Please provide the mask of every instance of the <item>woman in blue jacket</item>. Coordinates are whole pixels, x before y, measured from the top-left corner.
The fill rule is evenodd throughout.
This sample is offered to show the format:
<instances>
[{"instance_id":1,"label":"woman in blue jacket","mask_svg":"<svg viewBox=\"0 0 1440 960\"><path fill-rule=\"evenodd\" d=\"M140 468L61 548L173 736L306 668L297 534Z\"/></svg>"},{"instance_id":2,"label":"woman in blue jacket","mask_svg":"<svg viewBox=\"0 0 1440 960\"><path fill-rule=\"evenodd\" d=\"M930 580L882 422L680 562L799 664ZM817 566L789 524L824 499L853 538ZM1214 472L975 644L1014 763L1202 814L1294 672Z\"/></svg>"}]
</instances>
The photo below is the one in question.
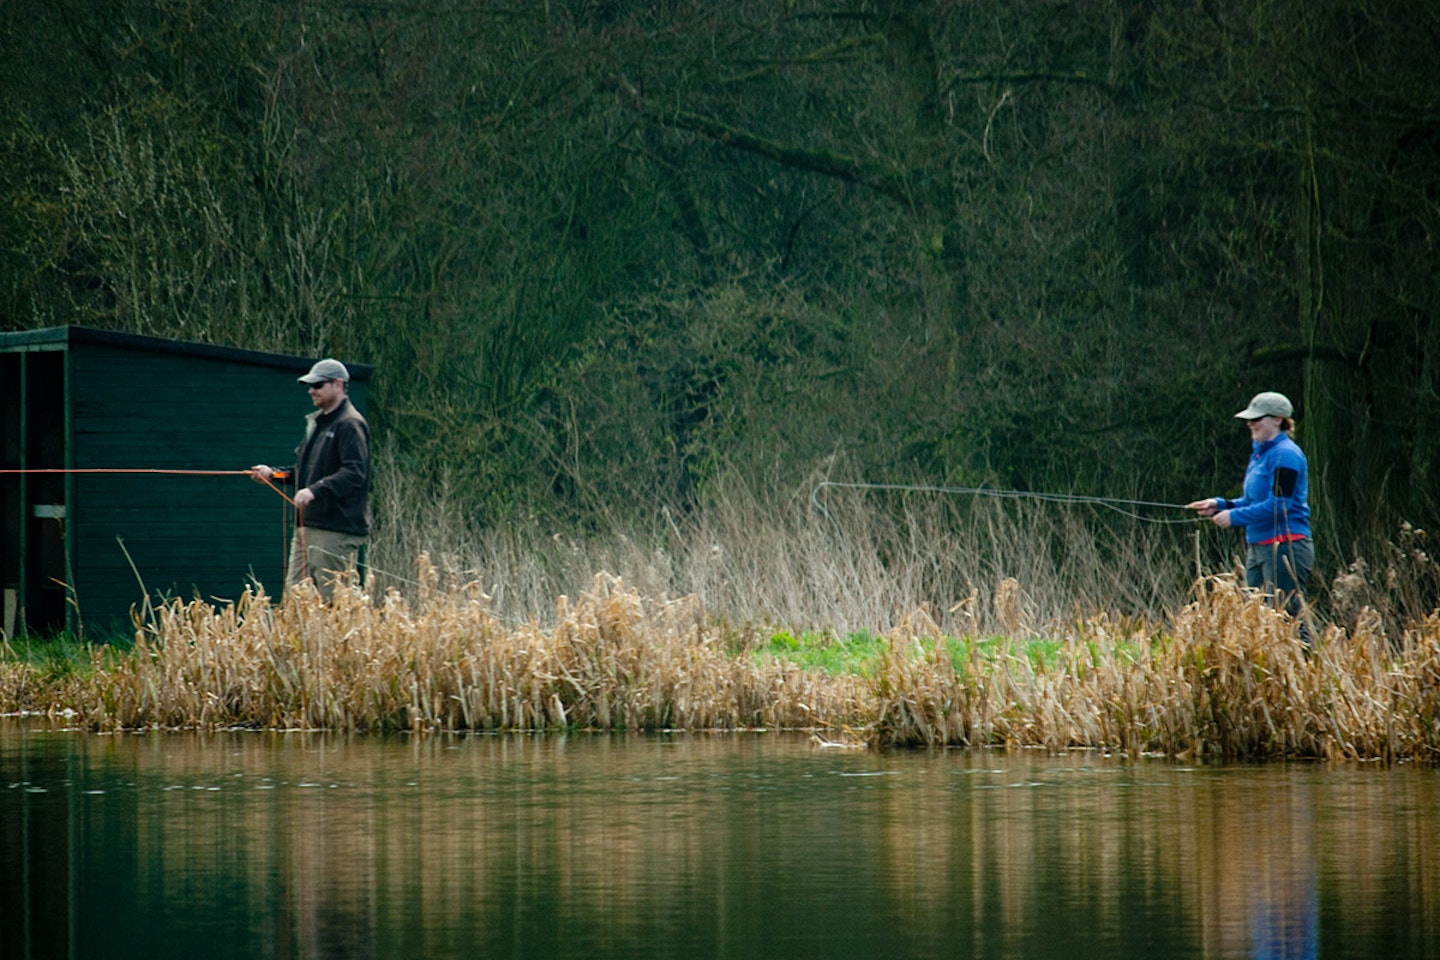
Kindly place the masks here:
<instances>
[{"instance_id":1,"label":"woman in blue jacket","mask_svg":"<svg viewBox=\"0 0 1440 960\"><path fill-rule=\"evenodd\" d=\"M1307 496L1308 478L1306 458L1290 434L1294 427L1292 403L1281 393L1265 392L1256 395L1245 409L1234 415L1246 421L1252 440L1252 453L1244 479L1241 499L1214 497L1192 502L1186 505L1221 528L1244 527L1247 541L1246 585L1276 593L1277 601L1293 616L1299 617L1302 595L1314 561ZM1308 632L1301 621L1302 638L1308 643Z\"/></svg>"}]
</instances>

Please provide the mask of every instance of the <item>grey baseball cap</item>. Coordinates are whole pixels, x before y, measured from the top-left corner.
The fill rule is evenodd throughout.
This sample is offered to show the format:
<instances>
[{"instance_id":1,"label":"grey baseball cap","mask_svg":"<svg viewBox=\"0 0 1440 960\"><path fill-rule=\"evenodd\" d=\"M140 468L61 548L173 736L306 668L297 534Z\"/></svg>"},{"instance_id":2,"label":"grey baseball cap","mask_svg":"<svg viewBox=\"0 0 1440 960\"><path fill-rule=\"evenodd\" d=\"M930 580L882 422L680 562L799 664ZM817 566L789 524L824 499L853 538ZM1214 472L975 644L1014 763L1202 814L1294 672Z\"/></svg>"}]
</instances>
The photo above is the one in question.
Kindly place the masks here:
<instances>
[{"instance_id":1,"label":"grey baseball cap","mask_svg":"<svg viewBox=\"0 0 1440 960\"><path fill-rule=\"evenodd\" d=\"M1251 399L1247 408L1235 414L1236 418L1251 420L1269 416L1284 417L1288 418L1293 416L1293 406L1288 398L1277 392L1263 392L1256 395Z\"/></svg>"},{"instance_id":2,"label":"grey baseball cap","mask_svg":"<svg viewBox=\"0 0 1440 960\"><path fill-rule=\"evenodd\" d=\"M298 378L298 381L310 384L314 384L329 380L337 380L343 382L348 382L350 378L348 371L343 364L333 358L326 358L318 361L314 364L308 373Z\"/></svg>"}]
</instances>

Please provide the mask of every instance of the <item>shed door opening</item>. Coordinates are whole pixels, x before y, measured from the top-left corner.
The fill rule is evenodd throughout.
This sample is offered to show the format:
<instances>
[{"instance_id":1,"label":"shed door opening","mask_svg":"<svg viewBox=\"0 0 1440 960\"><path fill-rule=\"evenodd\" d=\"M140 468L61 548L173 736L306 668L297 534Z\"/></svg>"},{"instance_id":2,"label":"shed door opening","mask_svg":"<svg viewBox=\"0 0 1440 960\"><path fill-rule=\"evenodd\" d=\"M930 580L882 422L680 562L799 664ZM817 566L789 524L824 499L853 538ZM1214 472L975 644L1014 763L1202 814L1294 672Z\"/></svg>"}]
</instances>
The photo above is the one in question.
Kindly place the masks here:
<instances>
[{"instance_id":1,"label":"shed door opening","mask_svg":"<svg viewBox=\"0 0 1440 960\"><path fill-rule=\"evenodd\" d=\"M4 600L0 625L8 637L20 632L52 634L66 629L69 591L65 538L66 486L64 474L0 474L0 589ZM0 455L7 470L61 469L65 467L66 422L64 388L64 352L57 351L0 354L0 383L3 388L3 421L0 425Z\"/></svg>"}]
</instances>

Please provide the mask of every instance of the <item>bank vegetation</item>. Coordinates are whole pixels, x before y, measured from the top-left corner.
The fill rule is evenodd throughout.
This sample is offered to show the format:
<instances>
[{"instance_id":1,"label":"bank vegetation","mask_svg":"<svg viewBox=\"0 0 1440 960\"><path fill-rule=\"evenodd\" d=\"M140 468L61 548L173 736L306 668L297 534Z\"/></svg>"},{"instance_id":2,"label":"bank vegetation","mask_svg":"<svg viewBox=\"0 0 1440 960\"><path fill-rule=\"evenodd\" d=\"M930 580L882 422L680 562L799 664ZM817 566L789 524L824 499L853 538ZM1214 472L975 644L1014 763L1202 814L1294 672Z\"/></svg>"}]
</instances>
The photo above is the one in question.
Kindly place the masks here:
<instances>
[{"instance_id":1,"label":"bank vegetation","mask_svg":"<svg viewBox=\"0 0 1440 960\"><path fill-rule=\"evenodd\" d=\"M1141 554L1140 543L1164 539L1147 530L1106 549L1038 508L1013 516L1011 505L974 509L969 526L950 515L944 530L926 525L934 508L911 512L905 524L887 524L876 513L837 532L837 504L823 522L763 525L738 538L716 528L686 556L670 557L663 546L615 543L603 557L551 536L506 554L500 542L469 544L469 556L421 557L407 579L379 569L339 590L328 606L304 588L277 601L258 585L232 602L175 599L143 613L132 644L77 644L59 661L12 640L0 656L0 710L61 714L91 730L262 728L411 733L809 729L823 745L1083 748L1193 758L1440 759L1440 613L1420 609L1440 572L1417 529L1404 530L1386 562L1354 567L1331 586L1332 607L1311 612L1315 643L1302 646L1297 624L1237 584L1233 569L1181 574L1174 587L1146 563L1183 571L1184 544L1205 526L1175 534L1173 553ZM562 583L577 587L525 612L515 601ZM577 572L603 562L624 574Z\"/></svg>"},{"instance_id":2,"label":"bank vegetation","mask_svg":"<svg viewBox=\"0 0 1440 960\"><path fill-rule=\"evenodd\" d=\"M1432 757L1437 578L1420 530L1439 524L1440 142L1434 64L1440 5L1376 0L1161 4L1131 0L772 0L470 4L7 0L0 13L0 331L73 324L374 365L366 412L376 432L372 580L330 607L268 593L136 604L137 640L38 653L11 637L0 670L4 709L70 709L95 730L180 725L442 730L800 726L881 744L1030 744L1228 756ZM1262 388L1295 400L1317 534L1316 645L1307 658L1287 624L1233 586L1241 543L1173 512L938 494L930 487L1001 489L1165 502L1237 493L1249 445L1230 415ZM886 484L886 490L820 487L825 481Z\"/></svg>"}]
</instances>

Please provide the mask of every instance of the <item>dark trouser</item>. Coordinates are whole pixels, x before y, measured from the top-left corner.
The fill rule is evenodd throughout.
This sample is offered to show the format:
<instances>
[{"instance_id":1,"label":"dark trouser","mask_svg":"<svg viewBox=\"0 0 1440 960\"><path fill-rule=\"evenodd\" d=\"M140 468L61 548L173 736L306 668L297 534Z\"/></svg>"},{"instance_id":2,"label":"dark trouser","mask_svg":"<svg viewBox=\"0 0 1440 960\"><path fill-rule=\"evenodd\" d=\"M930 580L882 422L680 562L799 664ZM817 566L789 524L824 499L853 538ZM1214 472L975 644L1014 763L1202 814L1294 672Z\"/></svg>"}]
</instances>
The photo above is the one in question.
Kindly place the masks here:
<instances>
[{"instance_id":1,"label":"dark trouser","mask_svg":"<svg viewBox=\"0 0 1440 960\"><path fill-rule=\"evenodd\" d=\"M1248 548L1245 571L1247 586L1274 594L1275 604L1282 607L1292 616L1300 620L1302 638L1308 645L1310 638L1304 619L1300 617L1302 595L1314 562L1313 543L1309 538L1275 544L1251 544Z\"/></svg>"}]
</instances>

